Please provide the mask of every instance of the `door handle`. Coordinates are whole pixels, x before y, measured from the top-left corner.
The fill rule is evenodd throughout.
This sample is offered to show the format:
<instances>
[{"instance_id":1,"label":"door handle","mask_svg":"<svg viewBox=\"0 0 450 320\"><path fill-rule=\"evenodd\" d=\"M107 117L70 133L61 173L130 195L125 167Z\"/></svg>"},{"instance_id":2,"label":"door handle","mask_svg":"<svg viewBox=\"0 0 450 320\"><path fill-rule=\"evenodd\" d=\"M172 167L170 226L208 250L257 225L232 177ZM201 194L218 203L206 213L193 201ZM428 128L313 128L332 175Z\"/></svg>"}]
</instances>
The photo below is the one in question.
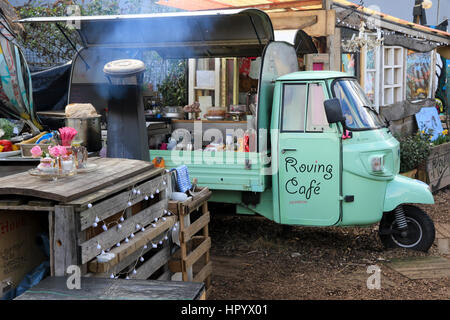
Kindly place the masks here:
<instances>
[{"instance_id":1,"label":"door handle","mask_svg":"<svg viewBox=\"0 0 450 320\"><path fill-rule=\"evenodd\" d=\"M283 155L285 152L292 151L297 151L297 149L282 149L281 152Z\"/></svg>"}]
</instances>

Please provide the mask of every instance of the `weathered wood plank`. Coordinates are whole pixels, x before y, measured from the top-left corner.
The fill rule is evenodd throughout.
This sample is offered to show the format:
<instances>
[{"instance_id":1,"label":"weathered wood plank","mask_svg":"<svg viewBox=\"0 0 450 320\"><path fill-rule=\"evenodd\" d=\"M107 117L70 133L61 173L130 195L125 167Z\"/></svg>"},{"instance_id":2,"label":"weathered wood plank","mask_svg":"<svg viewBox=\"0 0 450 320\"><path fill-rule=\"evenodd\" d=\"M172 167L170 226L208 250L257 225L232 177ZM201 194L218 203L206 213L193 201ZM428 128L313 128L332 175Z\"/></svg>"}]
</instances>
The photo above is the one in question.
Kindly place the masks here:
<instances>
[{"instance_id":1,"label":"weathered wood plank","mask_svg":"<svg viewBox=\"0 0 450 320\"><path fill-rule=\"evenodd\" d=\"M166 221L158 220L155 228L151 227L146 228L143 232L141 231L136 234L133 240L126 243L121 244L121 246L113 248L110 252L115 253L115 257L108 263L111 265L119 264L118 263L142 247L165 231L173 226L176 221L176 216L167 217ZM93 257L101 253L101 249L100 251ZM94 247L96 251L97 250L95 245ZM88 261L93 258L92 256Z\"/></svg>"},{"instance_id":2,"label":"weathered wood plank","mask_svg":"<svg viewBox=\"0 0 450 320\"><path fill-rule=\"evenodd\" d=\"M208 237L195 249L188 255L187 256L185 260L186 268L188 268L194 264L198 259L210 249L211 245L211 239L212 238Z\"/></svg>"},{"instance_id":3,"label":"weathered wood plank","mask_svg":"<svg viewBox=\"0 0 450 320\"><path fill-rule=\"evenodd\" d=\"M81 250L81 259L83 264L87 262L99 254L100 254L102 249L97 248L97 244L100 243L103 248L110 248L132 234L130 233L136 232L136 225L146 226L158 218L164 215L163 211L167 206L167 199L163 199L157 203L145 209L139 213L127 219L121 223L122 227L119 229L115 226L84 242L80 244Z\"/></svg>"},{"instance_id":4,"label":"weathered wood plank","mask_svg":"<svg viewBox=\"0 0 450 320\"><path fill-rule=\"evenodd\" d=\"M437 279L443 277L450 277L450 260L442 257L414 257L410 258L394 259L386 265L410 279Z\"/></svg>"},{"instance_id":5,"label":"weathered wood plank","mask_svg":"<svg viewBox=\"0 0 450 320\"><path fill-rule=\"evenodd\" d=\"M67 267L71 265L79 265L79 251L77 243L78 223L77 224L78 218L72 206L55 206L54 223L53 249L54 265L54 272L56 276L65 276Z\"/></svg>"},{"instance_id":6,"label":"weathered wood plank","mask_svg":"<svg viewBox=\"0 0 450 320\"><path fill-rule=\"evenodd\" d=\"M195 282L203 282L206 278L212 274L212 263L211 261L205 265L195 276L193 280Z\"/></svg>"},{"instance_id":7,"label":"weathered wood plank","mask_svg":"<svg viewBox=\"0 0 450 320\"><path fill-rule=\"evenodd\" d=\"M426 164L429 183L432 192L443 188L450 185L450 143L445 143L432 148L431 153L427 160Z\"/></svg>"},{"instance_id":8,"label":"weathered wood plank","mask_svg":"<svg viewBox=\"0 0 450 320\"><path fill-rule=\"evenodd\" d=\"M41 178L30 176L28 172L8 176L0 179L0 194L10 194L32 196L44 199L53 200L60 202L68 202L112 185L124 179L149 170L153 168L153 164L148 162L138 160L107 158L102 158L89 161L99 166L96 171L80 174L55 181L51 183L42 183Z\"/></svg>"},{"instance_id":9,"label":"weathered wood plank","mask_svg":"<svg viewBox=\"0 0 450 320\"><path fill-rule=\"evenodd\" d=\"M167 264L170 257L170 250L169 246L164 246L160 251L153 256L148 260L143 263L140 267L136 269L136 274L131 274L130 277L132 279L146 279L148 278L165 264Z\"/></svg>"},{"instance_id":10,"label":"weathered wood plank","mask_svg":"<svg viewBox=\"0 0 450 320\"><path fill-rule=\"evenodd\" d=\"M0 206L0 210L5 210L24 211L53 211L56 209L53 207L40 207L24 205L20 205L16 206Z\"/></svg>"},{"instance_id":11,"label":"weathered wood plank","mask_svg":"<svg viewBox=\"0 0 450 320\"><path fill-rule=\"evenodd\" d=\"M204 214L193 223L180 233L181 242L182 241L186 242L190 240L193 235L194 235L206 226L207 226L210 221L210 215L208 211L206 214Z\"/></svg>"},{"instance_id":12,"label":"weathered wood plank","mask_svg":"<svg viewBox=\"0 0 450 320\"><path fill-rule=\"evenodd\" d=\"M97 202L130 186L137 184L154 177L164 174L165 170L162 168L152 168L152 169L134 176L125 179L110 186L84 196L69 202L66 204L71 205L80 206L84 210L87 204Z\"/></svg>"},{"instance_id":13,"label":"weathered wood plank","mask_svg":"<svg viewBox=\"0 0 450 320\"><path fill-rule=\"evenodd\" d=\"M176 281L138 280L114 279L109 279L89 277L81 277L81 290L71 290L66 286L67 277L48 277L35 286L28 290L22 295L16 298L16 300L195 300L199 299L204 291L204 284L200 283L191 283Z\"/></svg>"},{"instance_id":14,"label":"weathered wood plank","mask_svg":"<svg viewBox=\"0 0 450 320\"><path fill-rule=\"evenodd\" d=\"M145 196L154 193L157 189L162 190L163 186L163 182L165 178L162 176L146 182L135 187L141 191L140 195L135 194L130 190L126 191L92 206L93 207L80 213L80 219L81 231L91 227L97 217L101 220L103 220L118 212L125 210L128 206L128 201L133 205L145 199Z\"/></svg>"},{"instance_id":15,"label":"weathered wood plank","mask_svg":"<svg viewBox=\"0 0 450 320\"><path fill-rule=\"evenodd\" d=\"M149 251L153 249L151 246L148 246L147 249L142 248L134 252L117 263L116 264L117 260L110 261L103 263L99 262L95 259L88 263L89 271L99 275L99 276L103 274L103 276L109 277L111 273L115 274L123 270L127 267L135 264L140 257L140 256L145 254ZM160 235L155 237L154 241L158 242L163 239L164 235ZM120 247L116 247L110 251L110 252L115 254L120 251Z\"/></svg>"}]
</instances>

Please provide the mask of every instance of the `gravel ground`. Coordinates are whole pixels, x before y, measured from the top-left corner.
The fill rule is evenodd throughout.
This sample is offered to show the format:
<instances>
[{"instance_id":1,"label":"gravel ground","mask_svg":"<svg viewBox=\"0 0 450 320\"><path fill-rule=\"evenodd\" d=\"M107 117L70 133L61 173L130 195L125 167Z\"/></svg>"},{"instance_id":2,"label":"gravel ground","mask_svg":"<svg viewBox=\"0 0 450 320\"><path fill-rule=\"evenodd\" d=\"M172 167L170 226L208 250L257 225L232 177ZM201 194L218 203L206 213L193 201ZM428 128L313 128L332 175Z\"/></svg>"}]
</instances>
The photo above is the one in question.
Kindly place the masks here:
<instances>
[{"instance_id":1,"label":"gravel ground","mask_svg":"<svg viewBox=\"0 0 450 320\"><path fill-rule=\"evenodd\" d=\"M334 227L316 228L281 226L261 217L214 214L215 210L211 209L212 215L210 226L210 232L213 242L211 252L213 263L212 292L209 299L310 299L446 299L450 299L450 278L426 280L411 280L388 267L386 263L395 258L421 256L439 256L436 244L426 253L402 249L385 250L378 237L378 225L364 228L338 228ZM450 187L435 194L435 205L420 205L432 218L435 223L450 223ZM381 290L369 290L366 285L368 276L367 267L375 264L381 268Z\"/></svg>"}]
</instances>

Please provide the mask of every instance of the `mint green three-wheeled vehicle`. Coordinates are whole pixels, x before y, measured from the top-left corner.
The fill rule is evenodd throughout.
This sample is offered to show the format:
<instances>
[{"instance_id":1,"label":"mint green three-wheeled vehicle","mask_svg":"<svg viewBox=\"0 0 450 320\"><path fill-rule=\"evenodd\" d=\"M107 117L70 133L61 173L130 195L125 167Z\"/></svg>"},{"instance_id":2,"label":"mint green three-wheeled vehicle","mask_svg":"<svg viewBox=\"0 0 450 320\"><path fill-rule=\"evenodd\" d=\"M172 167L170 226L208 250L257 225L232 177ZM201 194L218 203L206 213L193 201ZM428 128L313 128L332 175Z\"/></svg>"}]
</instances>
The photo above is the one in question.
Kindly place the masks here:
<instances>
[{"instance_id":1,"label":"mint green three-wheeled vehicle","mask_svg":"<svg viewBox=\"0 0 450 320\"><path fill-rule=\"evenodd\" d=\"M81 26L78 30L85 45L73 59L69 103L76 101L71 98L80 88L87 88L90 95L98 94L94 99L83 100L101 106L104 101L97 92L107 81L102 71L104 64L115 59L139 57L145 51L154 51L164 58L184 58L260 57L257 99L246 121L230 121L186 120L169 122L173 138L184 137L180 148L168 150L150 146L150 158L163 157L167 169L187 165L190 177L198 179L198 186L207 186L214 192L210 201L235 204L237 214L259 214L279 224L309 226L346 226L380 224L380 238L387 247L399 247L427 251L434 241L435 233L433 222L423 211L410 203L432 204L434 200L427 184L399 175L400 159L399 142L395 139L366 96L356 80L345 73L329 71L299 71L297 52L303 45L276 41L271 21L265 12L255 9L231 10L141 15L78 17ZM253 132L249 150L218 151L208 148L213 137L229 134L238 136L241 131ZM22 19L22 22L60 23L75 19L73 17L43 18Z\"/></svg>"}]
</instances>

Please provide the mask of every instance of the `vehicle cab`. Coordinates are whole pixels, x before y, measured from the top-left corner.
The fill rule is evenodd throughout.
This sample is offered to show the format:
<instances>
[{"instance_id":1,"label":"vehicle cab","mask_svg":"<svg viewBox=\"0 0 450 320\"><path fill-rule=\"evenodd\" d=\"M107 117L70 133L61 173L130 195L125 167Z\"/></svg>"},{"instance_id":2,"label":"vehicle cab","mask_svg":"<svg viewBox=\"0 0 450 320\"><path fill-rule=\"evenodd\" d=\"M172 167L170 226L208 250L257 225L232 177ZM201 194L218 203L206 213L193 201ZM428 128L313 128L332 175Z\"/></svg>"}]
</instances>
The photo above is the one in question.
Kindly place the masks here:
<instances>
[{"instance_id":1,"label":"vehicle cab","mask_svg":"<svg viewBox=\"0 0 450 320\"><path fill-rule=\"evenodd\" d=\"M385 213L392 211L404 203L433 203L433 197L426 184L399 175L400 159L399 142L395 139L385 123L364 93L356 79L344 73L327 71L314 71L310 72L296 72L279 77L276 81L274 89L271 128L272 168L277 168L272 176L274 196L277 200L280 223L286 224L320 226L345 225L368 225L380 221ZM342 117L342 121L335 122L330 120L325 106L331 98L338 102Z\"/></svg>"}]
</instances>

